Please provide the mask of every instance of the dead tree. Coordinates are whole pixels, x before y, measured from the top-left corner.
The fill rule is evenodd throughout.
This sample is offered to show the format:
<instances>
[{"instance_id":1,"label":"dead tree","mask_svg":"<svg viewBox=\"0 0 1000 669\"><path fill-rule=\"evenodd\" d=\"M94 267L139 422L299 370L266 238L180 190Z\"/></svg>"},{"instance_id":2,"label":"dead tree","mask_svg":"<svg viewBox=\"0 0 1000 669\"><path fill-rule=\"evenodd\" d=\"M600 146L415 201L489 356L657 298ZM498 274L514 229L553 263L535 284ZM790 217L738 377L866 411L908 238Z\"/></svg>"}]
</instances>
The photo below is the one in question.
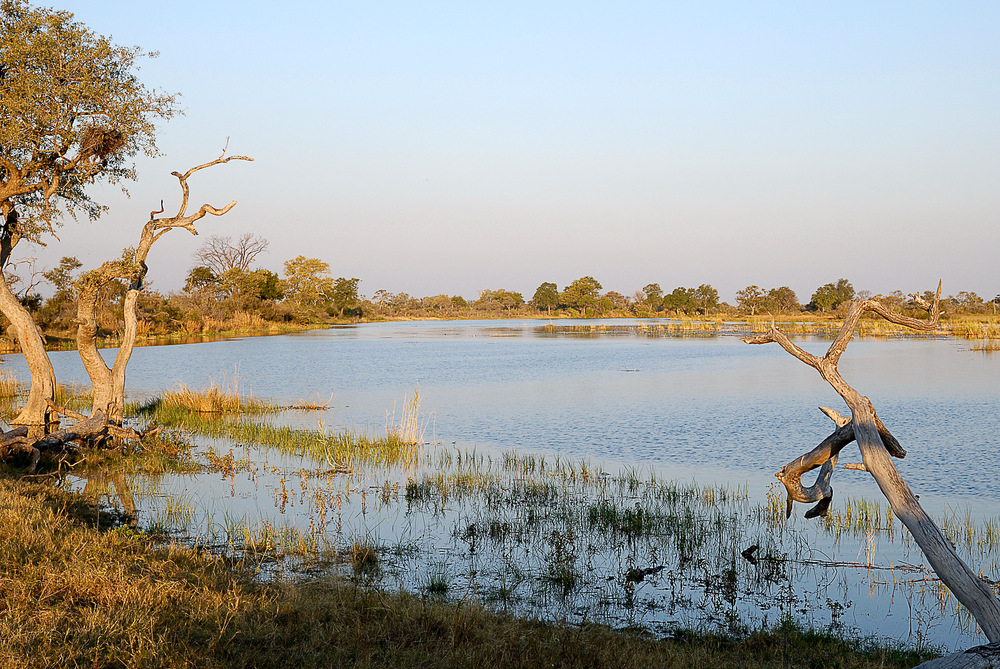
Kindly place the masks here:
<instances>
[{"instance_id":1,"label":"dead tree","mask_svg":"<svg viewBox=\"0 0 1000 669\"><path fill-rule=\"evenodd\" d=\"M954 547L923 509L893 463L890 456L902 458L906 453L879 419L871 402L843 380L837 368L840 357L853 337L860 317L866 312L873 312L890 322L917 330L934 330L938 326L941 283L932 305L914 295L913 302L930 312L928 320L916 319L893 312L876 300L858 298L852 302L841 330L822 358L802 350L772 324L769 332L742 340L751 344L777 343L793 356L817 370L845 401L852 414L850 420L831 410L823 409L837 423L837 429L817 447L786 465L776 474L788 493L786 513L790 514L793 501L818 504L805 515L809 517L825 514L833 495L831 481L839 452L852 441L857 441L863 461L863 469L871 474L896 515L909 530L937 575L974 617L991 644L1000 641L1000 603L989 585L981 580L959 557ZM801 485L801 475L818 467L820 471L816 483L808 487Z\"/></svg>"},{"instance_id":2,"label":"dead tree","mask_svg":"<svg viewBox=\"0 0 1000 669\"><path fill-rule=\"evenodd\" d=\"M100 267L85 274L77 281L78 298L77 341L78 350L93 387L92 415L101 412L112 425L122 425L124 406L125 371L133 350L138 330L137 303L147 271L146 259L153 244L171 229L183 228L195 235L199 234L193 224L208 214L223 216L236 205L235 199L220 209L204 203L194 214L187 214L189 199L188 178L197 171L234 160L253 160L244 156L225 156L224 152L220 158L189 169L186 173L171 172L178 179L182 190L182 202L175 216L156 218L165 210L151 212L149 221L143 227L138 245L134 251L127 250L122 259L105 263ZM130 283L123 300L123 318L124 326L118 352L112 366L108 367L98 350L96 308L102 289L114 281L122 279Z\"/></svg>"}]
</instances>

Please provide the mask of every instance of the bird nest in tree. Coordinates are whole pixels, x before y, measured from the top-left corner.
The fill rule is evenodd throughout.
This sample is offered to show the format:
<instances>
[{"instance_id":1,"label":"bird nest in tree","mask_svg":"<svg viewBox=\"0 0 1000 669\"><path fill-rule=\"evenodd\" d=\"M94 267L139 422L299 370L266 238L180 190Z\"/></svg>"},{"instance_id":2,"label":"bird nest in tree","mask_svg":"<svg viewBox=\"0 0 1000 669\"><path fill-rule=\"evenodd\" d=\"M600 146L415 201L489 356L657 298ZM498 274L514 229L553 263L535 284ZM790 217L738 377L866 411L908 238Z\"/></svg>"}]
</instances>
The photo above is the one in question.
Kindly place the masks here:
<instances>
[{"instance_id":1,"label":"bird nest in tree","mask_svg":"<svg viewBox=\"0 0 1000 669\"><path fill-rule=\"evenodd\" d=\"M120 151L125 146L125 138L121 132L104 127L91 125L83 129L79 135L80 152L84 154L96 156L103 159Z\"/></svg>"}]
</instances>

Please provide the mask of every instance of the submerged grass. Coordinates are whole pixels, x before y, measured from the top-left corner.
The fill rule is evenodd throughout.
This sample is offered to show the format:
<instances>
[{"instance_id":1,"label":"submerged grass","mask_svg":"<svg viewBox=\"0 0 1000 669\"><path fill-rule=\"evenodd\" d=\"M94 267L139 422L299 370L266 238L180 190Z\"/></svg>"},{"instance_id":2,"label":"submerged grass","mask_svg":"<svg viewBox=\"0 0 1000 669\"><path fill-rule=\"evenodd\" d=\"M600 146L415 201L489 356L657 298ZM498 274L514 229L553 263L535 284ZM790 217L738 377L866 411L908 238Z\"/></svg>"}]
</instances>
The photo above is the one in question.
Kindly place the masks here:
<instances>
[{"instance_id":1,"label":"submerged grass","mask_svg":"<svg viewBox=\"0 0 1000 669\"><path fill-rule=\"evenodd\" d=\"M598 625L566 626L542 623L488 611L474 601L447 603L412 595L372 590L334 576L294 580L282 578L265 583L253 579L254 565L223 558L206 551L158 542L123 525L108 531L100 529L97 510L73 495L38 484L0 478L0 584L0 663L7 667L55 666L156 667L285 667L310 666L424 667L533 666L592 667L736 667L839 666L845 668L910 667L929 656L870 646L804 630L790 623L738 637L677 633L673 639L659 640Z\"/></svg>"}]
</instances>

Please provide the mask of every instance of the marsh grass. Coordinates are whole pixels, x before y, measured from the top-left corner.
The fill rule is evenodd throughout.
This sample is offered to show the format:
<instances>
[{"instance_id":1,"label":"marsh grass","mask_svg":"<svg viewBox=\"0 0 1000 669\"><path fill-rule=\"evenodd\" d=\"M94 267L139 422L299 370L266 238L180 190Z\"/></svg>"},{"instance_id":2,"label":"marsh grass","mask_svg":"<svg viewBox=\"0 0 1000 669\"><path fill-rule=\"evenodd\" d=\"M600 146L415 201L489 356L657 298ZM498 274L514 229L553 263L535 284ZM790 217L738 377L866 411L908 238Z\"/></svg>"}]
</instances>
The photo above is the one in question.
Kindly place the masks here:
<instances>
[{"instance_id":1,"label":"marsh grass","mask_svg":"<svg viewBox=\"0 0 1000 669\"><path fill-rule=\"evenodd\" d=\"M909 667L930 655L876 647L801 629L789 622L739 638L681 632L664 641L599 625L561 626L494 613L471 601L453 603L366 588L334 576L258 581L255 563L227 559L201 549L158 543L150 536L122 525L106 532L96 528L97 510L73 495L35 484L0 479L0 577L5 586L0 589L0 663L10 668L41 666L244 667L349 666L388 667L556 666L567 667L782 667L837 663L845 669Z\"/></svg>"},{"instance_id":2,"label":"marsh grass","mask_svg":"<svg viewBox=\"0 0 1000 669\"><path fill-rule=\"evenodd\" d=\"M182 385L176 390L163 392L160 402L165 409L176 409L205 414L248 414L257 415L278 413L282 408L239 391L238 382L234 381L231 388L221 388L213 381L207 390L194 390Z\"/></svg>"}]
</instances>

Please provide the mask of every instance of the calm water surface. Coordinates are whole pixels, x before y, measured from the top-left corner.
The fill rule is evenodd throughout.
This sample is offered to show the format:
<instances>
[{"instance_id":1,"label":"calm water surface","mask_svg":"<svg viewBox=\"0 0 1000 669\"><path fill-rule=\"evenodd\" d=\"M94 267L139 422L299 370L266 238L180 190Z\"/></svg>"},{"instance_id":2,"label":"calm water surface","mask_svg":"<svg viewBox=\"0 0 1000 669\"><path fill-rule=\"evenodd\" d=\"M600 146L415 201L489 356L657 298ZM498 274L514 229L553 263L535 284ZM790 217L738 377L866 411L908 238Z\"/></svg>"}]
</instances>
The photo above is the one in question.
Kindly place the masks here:
<instances>
[{"instance_id":1,"label":"calm water surface","mask_svg":"<svg viewBox=\"0 0 1000 669\"><path fill-rule=\"evenodd\" d=\"M381 323L342 327L286 335L135 349L127 380L131 394L141 396L184 385L193 388L238 383L241 389L282 402L330 400L330 409L321 415L327 429L382 429L390 411L401 411L404 397L419 389L429 439L484 449L511 449L586 458L610 466L628 464L702 482L747 482L766 487L777 469L828 436L833 424L815 409L822 404L846 412L843 402L813 371L774 345L749 346L736 336L670 337L556 334L542 320ZM846 380L872 399L880 416L910 453L899 465L909 483L931 509L974 505L976 511L996 515L1000 508L990 490L1000 471L995 455L1000 431L1000 357L971 352L963 340L921 338L853 341L839 366ZM89 383L75 352L52 353L60 382ZM834 480L837 490L855 494L879 494L869 476L843 471ZM812 353L823 353L830 340L799 338L797 343ZM21 356L7 356L2 363L28 378ZM289 419L307 428L317 425L316 413ZM859 460L856 449L847 448L841 461ZM587 321L554 321L560 327L592 323Z\"/></svg>"}]
</instances>

